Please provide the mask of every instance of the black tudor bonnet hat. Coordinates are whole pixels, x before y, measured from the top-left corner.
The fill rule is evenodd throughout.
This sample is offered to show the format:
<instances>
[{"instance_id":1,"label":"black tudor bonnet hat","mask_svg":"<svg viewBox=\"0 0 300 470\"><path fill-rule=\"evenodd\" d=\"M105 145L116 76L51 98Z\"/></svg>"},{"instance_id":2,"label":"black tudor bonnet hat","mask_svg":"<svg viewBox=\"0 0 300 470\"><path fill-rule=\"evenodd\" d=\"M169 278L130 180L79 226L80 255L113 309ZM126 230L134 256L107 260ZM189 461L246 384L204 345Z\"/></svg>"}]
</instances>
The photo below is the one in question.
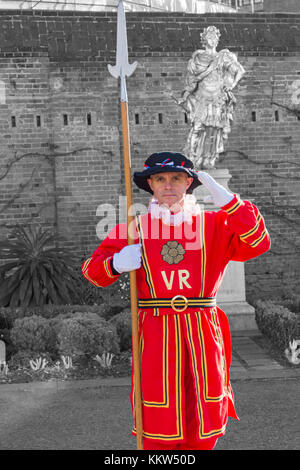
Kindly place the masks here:
<instances>
[{"instance_id":1,"label":"black tudor bonnet hat","mask_svg":"<svg viewBox=\"0 0 300 470\"><path fill-rule=\"evenodd\" d=\"M144 169L142 172L134 172L133 180L138 187L152 194L154 194L147 181L150 176L154 174L166 172L185 172L188 176L193 178L193 182L186 192L190 195L196 187L202 184L199 179L197 173L194 169L193 162L180 153L167 151L162 152L156 152L149 156L145 162Z\"/></svg>"}]
</instances>

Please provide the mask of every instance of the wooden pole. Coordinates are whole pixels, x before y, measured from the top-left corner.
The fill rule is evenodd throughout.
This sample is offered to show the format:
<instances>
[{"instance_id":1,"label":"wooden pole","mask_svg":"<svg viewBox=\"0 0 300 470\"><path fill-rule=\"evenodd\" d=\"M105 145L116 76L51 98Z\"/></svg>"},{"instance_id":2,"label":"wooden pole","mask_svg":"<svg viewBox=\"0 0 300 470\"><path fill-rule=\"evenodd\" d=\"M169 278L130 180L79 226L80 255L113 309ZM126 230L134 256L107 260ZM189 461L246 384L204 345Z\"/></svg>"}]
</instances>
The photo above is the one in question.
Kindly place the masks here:
<instances>
[{"instance_id":1,"label":"wooden pole","mask_svg":"<svg viewBox=\"0 0 300 470\"><path fill-rule=\"evenodd\" d=\"M141 386L140 363L138 324L137 294L136 279L136 271L130 271L129 275L130 279L131 306L132 320L132 348L133 352L134 382L134 406L136 422L137 442L137 450L143 450L143 434L142 411ZM132 231L133 220L134 218L130 211L133 203L132 198L131 169L130 141L129 136L128 108L127 101L121 101L121 115L123 135L123 147L124 165L125 185L127 204L127 216L128 238L128 245L134 244L134 241Z\"/></svg>"},{"instance_id":2,"label":"wooden pole","mask_svg":"<svg viewBox=\"0 0 300 470\"><path fill-rule=\"evenodd\" d=\"M125 12L123 1L119 0L117 18L117 39L116 62L115 66L108 64L108 69L113 78L121 78L120 85L121 117L122 123L123 145L125 184L127 204L128 245L134 244L132 228L134 218L130 210L132 206L131 163L128 112L128 103L126 85L126 78L133 74L137 66L137 61L129 65L128 58L127 36ZM132 347L134 374L133 378L134 394L134 405L137 439L137 446L138 450L143 450L143 444L142 438L143 434L141 382L138 325L138 319L136 277L136 270L129 272L130 280L131 308L132 318Z\"/></svg>"}]
</instances>

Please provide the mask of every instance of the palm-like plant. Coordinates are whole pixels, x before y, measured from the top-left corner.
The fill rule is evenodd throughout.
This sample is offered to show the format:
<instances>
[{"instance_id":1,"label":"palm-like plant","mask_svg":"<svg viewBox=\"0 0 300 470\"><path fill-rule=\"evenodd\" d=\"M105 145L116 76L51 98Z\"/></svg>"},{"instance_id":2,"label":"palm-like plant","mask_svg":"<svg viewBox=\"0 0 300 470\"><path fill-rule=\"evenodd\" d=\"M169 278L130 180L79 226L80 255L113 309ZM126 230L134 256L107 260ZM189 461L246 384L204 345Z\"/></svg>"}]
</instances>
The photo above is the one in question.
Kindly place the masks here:
<instances>
[{"instance_id":1,"label":"palm-like plant","mask_svg":"<svg viewBox=\"0 0 300 470\"><path fill-rule=\"evenodd\" d=\"M48 230L44 230L40 227L31 226L27 227L17 226L13 233L15 239L0 241L0 259L8 261L0 267L0 275L2 279L0 287L0 305L5 306L18 307L37 306L50 303L55 304L71 303L71 296L74 291L76 276L74 268L74 257L65 249L55 247L55 236Z\"/></svg>"}]
</instances>

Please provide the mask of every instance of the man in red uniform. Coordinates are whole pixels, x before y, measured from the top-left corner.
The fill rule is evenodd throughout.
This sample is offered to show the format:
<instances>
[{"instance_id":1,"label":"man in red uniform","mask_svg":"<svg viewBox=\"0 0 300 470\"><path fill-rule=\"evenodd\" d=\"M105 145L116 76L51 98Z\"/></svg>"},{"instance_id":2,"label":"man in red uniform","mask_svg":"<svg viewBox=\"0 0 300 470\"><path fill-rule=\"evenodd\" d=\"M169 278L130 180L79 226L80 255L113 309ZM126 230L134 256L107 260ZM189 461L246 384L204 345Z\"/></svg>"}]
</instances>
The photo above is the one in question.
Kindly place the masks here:
<instances>
[{"instance_id":1,"label":"man in red uniform","mask_svg":"<svg viewBox=\"0 0 300 470\"><path fill-rule=\"evenodd\" d=\"M243 201L236 195L230 193L205 172L193 170L193 163L180 153L160 152L152 155L146 160L144 171L134 173L134 181L137 186L153 195L148 213L137 217L133 228L135 245L127 246L127 224L117 225L96 250L82 265L83 275L96 286L106 287L116 281L121 273L136 270L138 295L143 421L143 449L211 449L215 446L217 439L225 433L228 415L237 419L229 376L231 356L231 344L228 320L224 312L216 306L216 298L226 267L230 260L242 262L260 255L270 249L270 239L262 217L257 208L248 201ZM211 194L212 201L222 209L216 212L201 211L191 193L200 184L204 184ZM134 415L133 386L131 397Z\"/></svg>"}]
</instances>

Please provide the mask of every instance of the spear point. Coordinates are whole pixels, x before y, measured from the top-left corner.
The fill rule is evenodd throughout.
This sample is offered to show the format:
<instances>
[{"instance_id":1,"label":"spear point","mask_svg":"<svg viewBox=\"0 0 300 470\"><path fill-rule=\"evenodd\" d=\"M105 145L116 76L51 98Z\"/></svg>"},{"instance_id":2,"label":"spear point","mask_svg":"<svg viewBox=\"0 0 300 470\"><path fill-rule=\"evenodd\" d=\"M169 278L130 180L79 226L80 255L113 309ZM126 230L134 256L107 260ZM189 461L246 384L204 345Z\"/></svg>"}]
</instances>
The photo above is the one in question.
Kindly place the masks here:
<instances>
[{"instance_id":1,"label":"spear point","mask_svg":"<svg viewBox=\"0 0 300 470\"><path fill-rule=\"evenodd\" d=\"M111 75L115 78L121 78L121 101L127 101L125 77L130 77L134 72L137 66L137 61L129 65L128 58L128 51L127 38L126 21L123 0L120 0L118 5L117 14L117 38L116 61L116 65L108 65L108 70Z\"/></svg>"}]
</instances>

